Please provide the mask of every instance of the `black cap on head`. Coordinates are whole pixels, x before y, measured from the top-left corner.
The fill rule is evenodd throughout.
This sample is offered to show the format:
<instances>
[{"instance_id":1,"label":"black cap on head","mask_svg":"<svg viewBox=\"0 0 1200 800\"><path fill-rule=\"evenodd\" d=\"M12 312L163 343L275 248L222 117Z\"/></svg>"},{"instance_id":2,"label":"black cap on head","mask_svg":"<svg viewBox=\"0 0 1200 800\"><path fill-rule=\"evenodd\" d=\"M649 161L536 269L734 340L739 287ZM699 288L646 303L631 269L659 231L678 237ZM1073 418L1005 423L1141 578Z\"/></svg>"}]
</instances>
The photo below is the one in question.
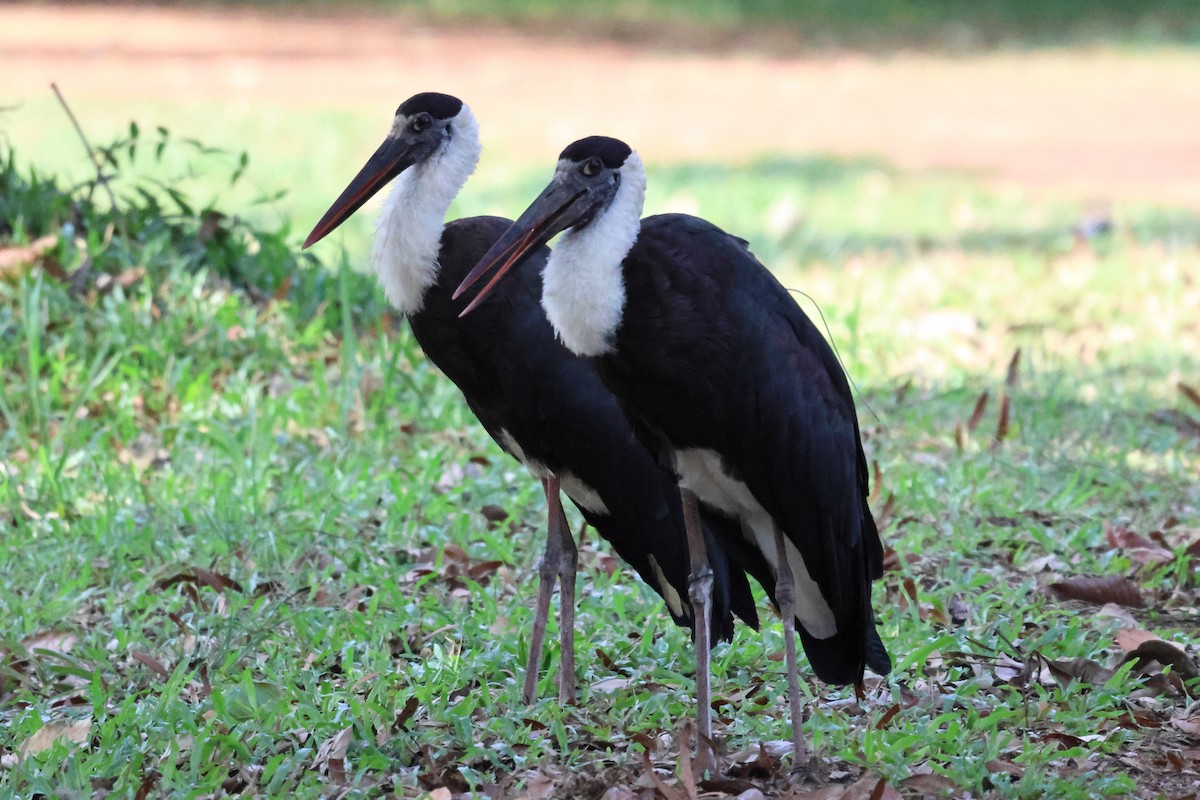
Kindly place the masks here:
<instances>
[{"instance_id":1,"label":"black cap on head","mask_svg":"<svg viewBox=\"0 0 1200 800\"><path fill-rule=\"evenodd\" d=\"M414 95L399 106L397 110L397 115L411 116L419 113L424 112L437 119L449 119L455 117L461 109L463 104L458 98L444 94L432 92L427 92Z\"/></svg>"},{"instance_id":2,"label":"black cap on head","mask_svg":"<svg viewBox=\"0 0 1200 800\"><path fill-rule=\"evenodd\" d=\"M575 162L581 162L592 157L599 157L607 168L614 169L621 167L632 151L628 145L618 139L602 136L590 136L573 143L563 150L559 158Z\"/></svg>"}]
</instances>

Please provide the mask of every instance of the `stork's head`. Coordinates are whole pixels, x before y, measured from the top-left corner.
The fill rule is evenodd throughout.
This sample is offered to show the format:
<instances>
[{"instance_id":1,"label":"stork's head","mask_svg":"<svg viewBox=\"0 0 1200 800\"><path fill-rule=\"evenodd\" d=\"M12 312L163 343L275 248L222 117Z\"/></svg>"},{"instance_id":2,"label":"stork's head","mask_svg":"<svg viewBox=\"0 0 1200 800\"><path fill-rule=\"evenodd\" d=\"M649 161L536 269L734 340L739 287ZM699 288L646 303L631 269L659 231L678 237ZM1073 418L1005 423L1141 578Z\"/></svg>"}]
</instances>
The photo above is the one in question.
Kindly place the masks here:
<instances>
[{"instance_id":1,"label":"stork's head","mask_svg":"<svg viewBox=\"0 0 1200 800\"><path fill-rule=\"evenodd\" d=\"M612 213L630 217L636 232L636 222L640 215L645 177L640 157L625 142L609 137L591 136L572 143L560 153L555 174L547 187L520 217L493 246L455 291L456 298L490 269L496 266L496 274L462 313L467 313L479 303L499 280L528 253L544 244L560 232L570 229L582 231ZM625 245L632 245L632 238Z\"/></svg>"},{"instance_id":2,"label":"stork's head","mask_svg":"<svg viewBox=\"0 0 1200 800\"><path fill-rule=\"evenodd\" d=\"M471 170L479 156L478 127L470 110L461 100L449 95L430 92L414 95L398 107L391 130L384 141L345 189L310 233L303 246L307 248L334 230L386 184L410 167L433 162L455 150L461 150L460 157L471 160Z\"/></svg>"}]
</instances>

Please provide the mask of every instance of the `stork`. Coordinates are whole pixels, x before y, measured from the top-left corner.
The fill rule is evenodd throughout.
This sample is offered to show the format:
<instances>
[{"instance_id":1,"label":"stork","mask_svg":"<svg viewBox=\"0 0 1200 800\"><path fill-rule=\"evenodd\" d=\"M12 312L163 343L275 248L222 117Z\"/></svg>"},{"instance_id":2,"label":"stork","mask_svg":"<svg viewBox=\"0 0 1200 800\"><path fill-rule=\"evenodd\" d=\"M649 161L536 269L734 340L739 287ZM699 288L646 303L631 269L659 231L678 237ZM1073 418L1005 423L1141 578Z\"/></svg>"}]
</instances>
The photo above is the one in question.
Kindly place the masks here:
<instances>
[{"instance_id":1,"label":"stork","mask_svg":"<svg viewBox=\"0 0 1200 800\"><path fill-rule=\"evenodd\" d=\"M877 632L870 602L871 582L882 574L882 546L868 503L868 472L849 383L832 349L778 281L749 251L747 243L696 217L671 213L641 219L646 181L642 160L624 141L589 136L564 149L550 184L490 250L458 289L455 296L495 267L496 273L463 312L474 309L526 255L566 230L544 266L542 305L558 336L571 351L594 362L606 386L618 397L642 439L677 473L685 511L701 500L739 519L741 535L772 565L774 598L783 620L795 770L802 773L814 767L814 755L803 745L795 630L818 677L833 684L861 683L866 666L883 675L890 670L889 658ZM711 737L707 654L697 636L698 729ZM710 577L698 557L688 585L698 618L706 613ZM704 553L707 545L699 530L687 530L692 553Z\"/></svg>"},{"instance_id":2,"label":"stork","mask_svg":"<svg viewBox=\"0 0 1200 800\"><path fill-rule=\"evenodd\" d=\"M541 271L549 249L534 248L526 265L471 319L460 320L451 292L511 223L497 217L474 217L443 223L449 206L473 171L481 153L477 122L468 106L453 96L423 92L400 104L388 136L309 234L305 249L325 237L386 184L395 181L377 224L371 259L388 300L408 318L415 338L430 360L457 385L475 415L497 444L542 482L548 510L547 544L539 569L539 588L522 695L525 704L534 700L548 611L556 577L561 581L561 667L557 698L564 703L574 702L574 589L578 554L562 508L560 491L565 492L586 520L664 599L674 621L691 629L696 619L687 595L689 565L683 512L673 476L637 441L630 423L589 362L559 344L540 307ZM700 513L717 583L716 614L711 618L712 634L724 639L732 636L733 614L757 628L757 618L746 572L769 581L769 566L752 548L722 545L737 522L704 508Z\"/></svg>"}]
</instances>

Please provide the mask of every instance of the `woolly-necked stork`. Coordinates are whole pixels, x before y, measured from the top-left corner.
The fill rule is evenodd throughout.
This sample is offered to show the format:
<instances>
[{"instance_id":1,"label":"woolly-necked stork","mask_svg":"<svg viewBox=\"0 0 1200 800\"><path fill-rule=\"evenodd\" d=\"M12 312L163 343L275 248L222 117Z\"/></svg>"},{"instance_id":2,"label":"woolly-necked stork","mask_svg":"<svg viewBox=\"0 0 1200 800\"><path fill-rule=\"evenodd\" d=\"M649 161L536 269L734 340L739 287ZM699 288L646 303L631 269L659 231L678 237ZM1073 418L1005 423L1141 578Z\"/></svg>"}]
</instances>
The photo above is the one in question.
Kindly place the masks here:
<instances>
[{"instance_id":1,"label":"woolly-necked stork","mask_svg":"<svg viewBox=\"0 0 1200 800\"><path fill-rule=\"evenodd\" d=\"M481 260L458 292L498 265L497 272L467 307L473 308L530 252L566 230L544 267L543 307L561 340L575 353L593 360L605 384L617 396L643 439L678 475L686 508L700 499L739 519L743 536L770 562L775 578L773 595L784 621L795 768L808 769L811 756L803 742L794 632L796 622L807 656L820 679L840 684L861 682L866 667L885 674L891 665L876 629L870 602L871 581L882 576L882 547L868 503L868 472L850 388L833 350L772 274L751 254L746 243L699 218L669 213L640 220L646 183L641 159L626 143L606 137L588 137L565 148L549 185ZM699 730L710 735L706 654L697 640ZM695 575L697 615L704 614L704 575ZM697 531L688 540L697 550L706 546Z\"/></svg>"},{"instance_id":2,"label":"woolly-necked stork","mask_svg":"<svg viewBox=\"0 0 1200 800\"><path fill-rule=\"evenodd\" d=\"M614 397L604 387L593 367L559 343L540 308L541 274L549 249L535 248L527 264L470 319L460 320L450 293L511 223L496 217L476 217L443 223L448 207L475 168L481 152L477 122L467 105L448 95L423 92L400 104L388 137L317 224L303 245L307 248L336 228L384 185L396 181L378 223L371 259L389 301L408 317L415 337L427 356L459 387L469 406L495 441L543 483L548 509L548 539L539 571L539 591L523 693L526 704L534 699L548 610L556 576L561 580L561 670L558 695L561 702L574 701L574 585L578 554L561 505L559 489L567 494L587 522L663 597L675 622L693 628L694 614L687 597L689 565L683 512L674 479L639 442ZM732 636L733 614L758 627L747 571L762 582L771 579L768 565L753 549L727 544L736 521L704 509L703 524L718 587L711 633L724 639Z\"/></svg>"}]
</instances>

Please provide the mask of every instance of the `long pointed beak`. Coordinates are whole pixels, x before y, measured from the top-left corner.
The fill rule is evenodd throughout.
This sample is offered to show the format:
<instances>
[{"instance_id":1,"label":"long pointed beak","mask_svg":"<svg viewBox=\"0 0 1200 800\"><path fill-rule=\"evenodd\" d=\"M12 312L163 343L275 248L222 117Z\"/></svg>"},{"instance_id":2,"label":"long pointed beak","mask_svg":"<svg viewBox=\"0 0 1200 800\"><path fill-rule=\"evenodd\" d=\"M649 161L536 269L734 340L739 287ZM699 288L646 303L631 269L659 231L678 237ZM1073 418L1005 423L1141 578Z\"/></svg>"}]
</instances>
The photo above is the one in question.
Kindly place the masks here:
<instances>
[{"instance_id":1,"label":"long pointed beak","mask_svg":"<svg viewBox=\"0 0 1200 800\"><path fill-rule=\"evenodd\" d=\"M491 269L497 269L492 278L478 293L458 316L463 317L477 307L511 269L521 262L525 256L550 240L553 236L572 225L579 216L568 214L585 193L582 189L573 192L555 181L547 188L492 246L460 284L451 297L456 299Z\"/></svg>"},{"instance_id":2,"label":"long pointed beak","mask_svg":"<svg viewBox=\"0 0 1200 800\"><path fill-rule=\"evenodd\" d=\"M414 163L410 147L400 139L389 136L370 158L312 230L303 244L302 249L306 249L323 238L335 229L392 179Z\"/></svg>"}]
</instances>

